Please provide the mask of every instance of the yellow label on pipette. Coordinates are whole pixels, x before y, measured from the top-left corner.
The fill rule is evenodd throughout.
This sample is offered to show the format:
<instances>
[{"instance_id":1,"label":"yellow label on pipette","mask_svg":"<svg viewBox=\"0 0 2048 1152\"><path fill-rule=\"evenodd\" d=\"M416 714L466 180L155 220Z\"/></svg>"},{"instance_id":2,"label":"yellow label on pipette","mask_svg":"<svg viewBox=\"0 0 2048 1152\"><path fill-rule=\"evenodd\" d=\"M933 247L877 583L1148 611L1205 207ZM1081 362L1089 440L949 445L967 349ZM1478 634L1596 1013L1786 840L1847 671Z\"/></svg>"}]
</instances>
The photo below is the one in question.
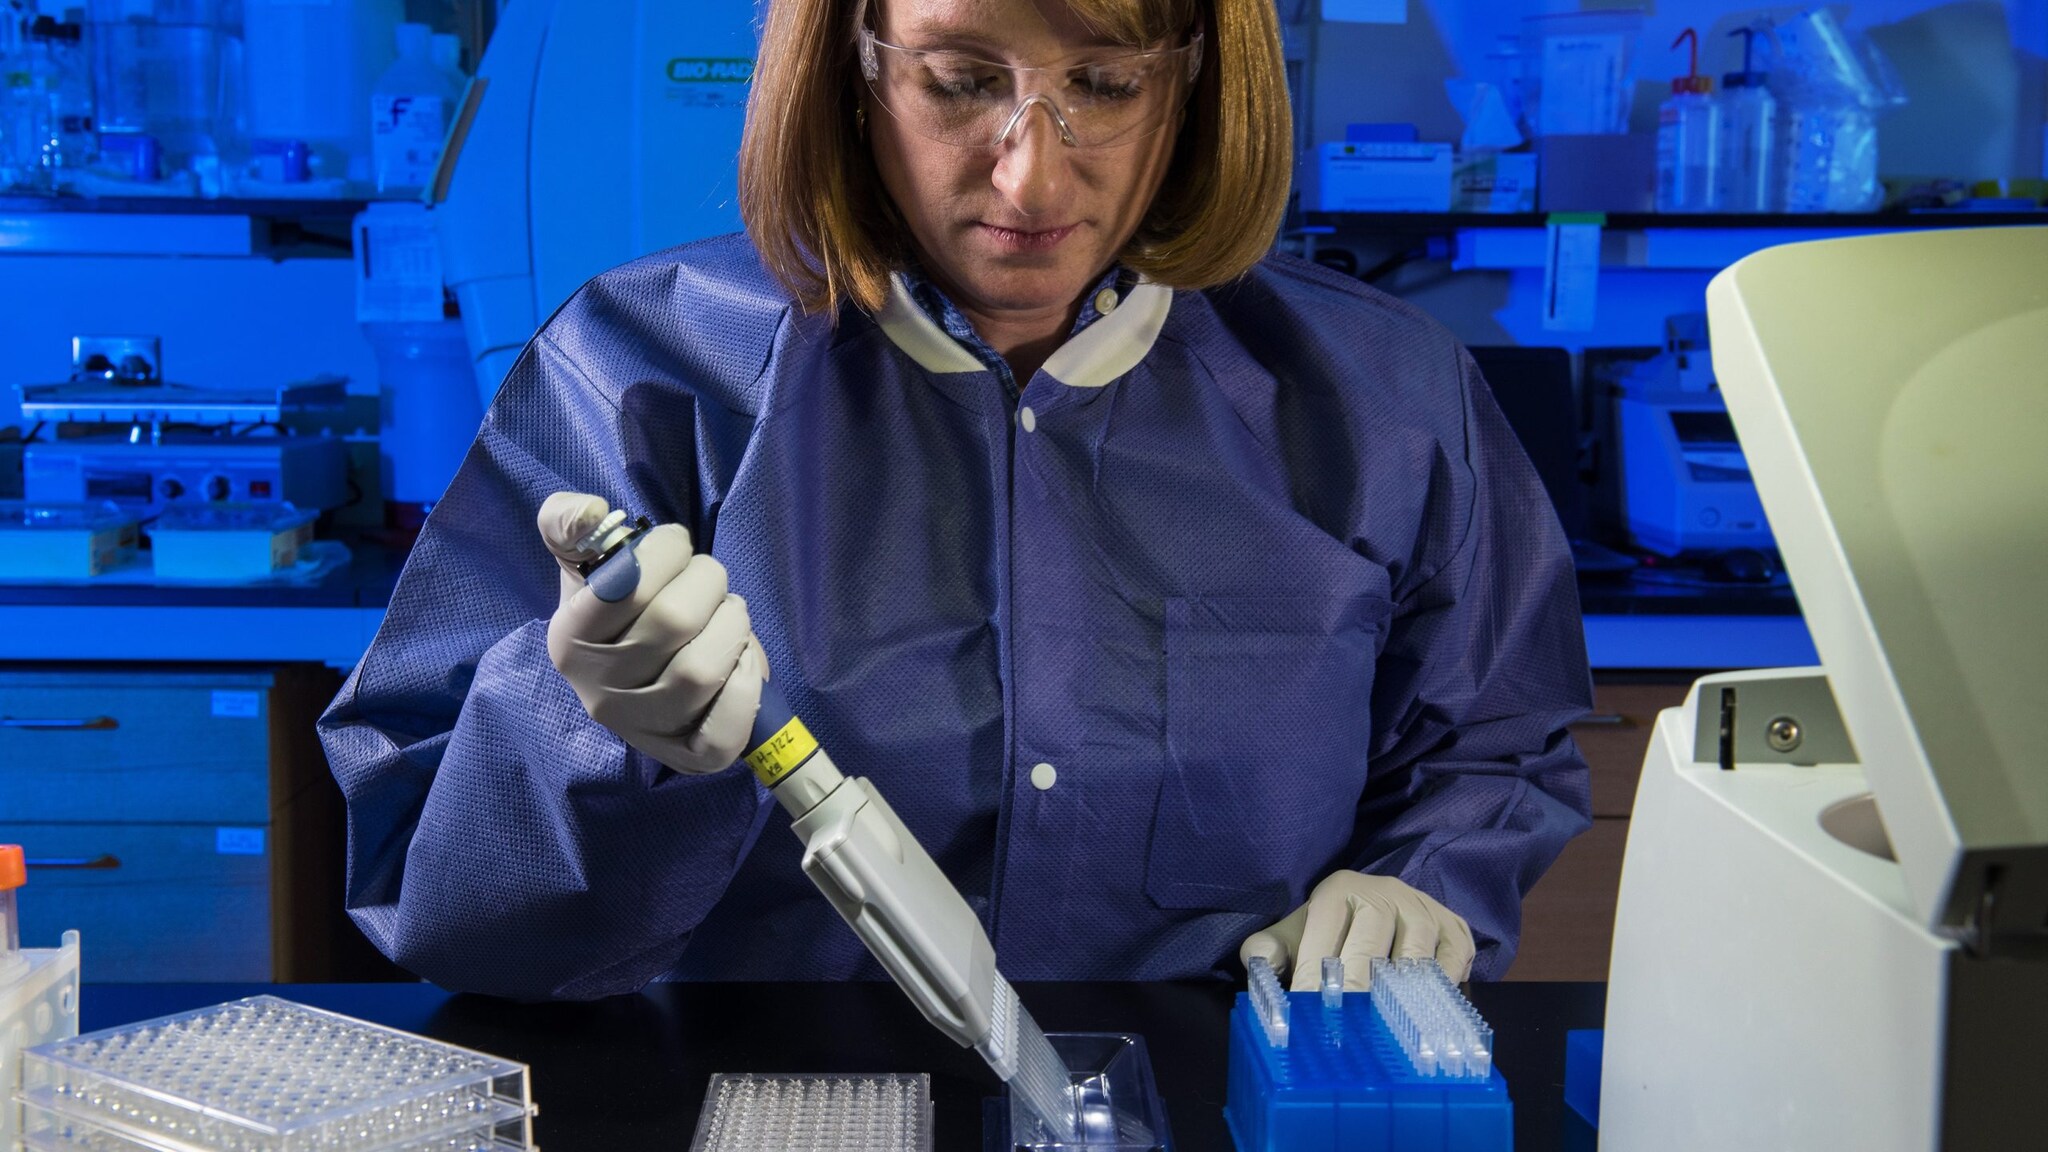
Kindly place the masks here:
<instances>
[{"instance_id":1,"label":"yellow label on pipette","mask_svg":"<svg viewBox=\"0 0 2048 1152\"><path fill-rule=\"evenodd\" d=\"M743 758L762 785L772 788L818 750L818 743L798 717L791 717L787 724Z\"/></svg>"}]
</instances>

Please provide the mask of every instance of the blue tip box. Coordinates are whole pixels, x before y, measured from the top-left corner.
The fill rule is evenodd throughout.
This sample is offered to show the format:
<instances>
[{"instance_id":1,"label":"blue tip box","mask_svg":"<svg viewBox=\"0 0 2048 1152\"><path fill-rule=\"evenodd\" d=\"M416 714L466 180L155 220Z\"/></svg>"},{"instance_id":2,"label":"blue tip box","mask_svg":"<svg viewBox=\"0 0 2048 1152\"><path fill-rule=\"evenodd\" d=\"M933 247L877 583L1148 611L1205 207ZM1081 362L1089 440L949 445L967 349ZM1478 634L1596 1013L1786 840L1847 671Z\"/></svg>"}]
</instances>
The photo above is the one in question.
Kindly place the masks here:
<instances>
[{"instance_id":1,"label":"blue tip box","mask_svg":"<svg viewBox=\"0 0 2048 1152\"><path fill-rule=\"evenodd\" d=\"M1319 993L1288 993L1290 1032L1288 1047L1271 1046L1246 994L1241 992L1231 1013L1226 1117L1239 1152L1512 1152L1514 1118L1505 1080L1496 1068L1484 1079L1418 1075L1364 993L1344 993L1341 1008L1325 1009Z\"/></svg>"}]
</instances>

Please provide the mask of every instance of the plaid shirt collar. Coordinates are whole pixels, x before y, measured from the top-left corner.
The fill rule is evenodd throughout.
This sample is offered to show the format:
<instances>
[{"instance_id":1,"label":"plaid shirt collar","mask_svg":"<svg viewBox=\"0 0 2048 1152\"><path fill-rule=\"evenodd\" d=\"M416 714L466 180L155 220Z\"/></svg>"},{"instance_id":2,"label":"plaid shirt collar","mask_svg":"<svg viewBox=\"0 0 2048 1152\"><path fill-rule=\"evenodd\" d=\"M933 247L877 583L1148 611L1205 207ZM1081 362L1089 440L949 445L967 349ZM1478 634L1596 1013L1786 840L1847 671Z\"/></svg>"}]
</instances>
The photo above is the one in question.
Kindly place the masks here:
<instances>
[{"instance_id":1,"label":"plaid shirt collar","mask_svg":"<svg viewBox=\"0 0 2048 1152\"><path fill-rule=\"evenodd\" d=\"M912 266L902 273L909 294L921 310L949 336L996 375L1013 401L1018 398L1020 391L1008 362L981 337L964 314L919 268ZM1137 275L1115 264L1082 299L1082 306L1069 337L1079 333L1103 316L1096 302L1106 290L1120 303L1137 283Z\"/></svg>"}]
</instances>

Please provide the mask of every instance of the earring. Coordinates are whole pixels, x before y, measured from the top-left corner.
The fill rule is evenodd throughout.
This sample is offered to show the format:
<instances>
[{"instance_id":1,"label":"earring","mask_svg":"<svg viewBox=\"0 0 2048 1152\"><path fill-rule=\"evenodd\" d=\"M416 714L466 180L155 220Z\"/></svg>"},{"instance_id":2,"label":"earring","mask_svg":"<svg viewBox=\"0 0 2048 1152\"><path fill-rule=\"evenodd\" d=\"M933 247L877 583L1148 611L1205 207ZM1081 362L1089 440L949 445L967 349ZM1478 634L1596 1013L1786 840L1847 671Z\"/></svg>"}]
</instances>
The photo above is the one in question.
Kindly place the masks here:
<instances>
[{"instance_id":1,"label":"earring","mask_svg":"<svg viewBox=\"0 0 2048 1152\"><path fill-rule=\"evenodd\" d=\"M855 108L855 116L856 128L858 137L864 140L867 136L867 127L864 106L857 104Z\"/></svg>"}]
</instances>

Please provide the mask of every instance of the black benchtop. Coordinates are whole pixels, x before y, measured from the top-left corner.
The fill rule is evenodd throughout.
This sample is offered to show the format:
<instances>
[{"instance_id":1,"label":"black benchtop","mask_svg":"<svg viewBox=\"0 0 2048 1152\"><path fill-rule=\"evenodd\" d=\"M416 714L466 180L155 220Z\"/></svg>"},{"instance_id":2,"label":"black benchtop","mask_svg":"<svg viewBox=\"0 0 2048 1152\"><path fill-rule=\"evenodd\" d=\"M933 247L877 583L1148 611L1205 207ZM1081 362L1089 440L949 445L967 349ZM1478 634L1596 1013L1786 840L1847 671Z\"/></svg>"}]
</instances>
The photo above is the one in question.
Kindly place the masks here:
<instances>
[{"instance_id":1,"label":"black benchtop","mask_svg":"<svg viewBox=\"0 0 2048 1152\"><path fill-rule=\"evenodd\" d=\"M82 994L82 1028L91 1031L265 992L528 1063L539 1113L534 1142L548 1152L688 1149L711 1072L929 1072L932 1078L938 1151L980 1149L979 1102L1000 1087L976 1055L951 1043L926 1022L895 986L881 983L663 984L636 995L578 1004L519 1005L413 983L297 985L87 985ZM1227 1152L1232 1146L1221 1112L1225 1092L1227 1015L1235 989L1223 983L1049 983L1018 986L1027 1007L1047 1031L1134 1032L1146 1037L1179 1152ZM1603 1026L1604 984L1508 983L1471 985L1469 997L1496 1029L1496 1060L1515 1104L1517 1152L1592 1148L1592 1130L1562 1106L1565 1031Z\"/></svg>"}]
</instances>

